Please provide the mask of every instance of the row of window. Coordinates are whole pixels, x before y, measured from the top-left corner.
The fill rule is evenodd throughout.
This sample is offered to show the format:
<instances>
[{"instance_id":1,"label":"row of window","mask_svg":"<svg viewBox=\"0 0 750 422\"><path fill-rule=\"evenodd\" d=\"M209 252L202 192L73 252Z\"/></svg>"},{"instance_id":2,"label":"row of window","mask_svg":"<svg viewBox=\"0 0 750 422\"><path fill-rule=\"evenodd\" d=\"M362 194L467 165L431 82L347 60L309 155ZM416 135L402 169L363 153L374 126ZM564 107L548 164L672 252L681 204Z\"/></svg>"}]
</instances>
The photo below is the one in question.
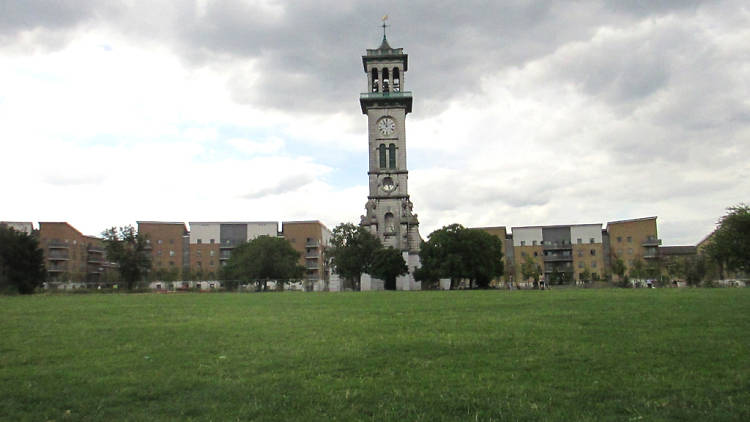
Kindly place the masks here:
<instances>
[{"instance_id":1,"label":"row of window","mask_svg":"<svg viewBox=\"0 0 750 422\"><path fill-rule=\"evenodd\" d=\"M593 260L591 262L591 267L593 268L597 268L597 261ZM579 269L583 269L585 264L582 261L578 263L578 267Z\"/></svg>"},{"instance_id":2,"label":"row of window","mask_svg":"<svg viewBox=\"0 0 750 422\"><path fill-rule=\"evenodd\" d=\"M379 73L382 78L382 92L390 92L390 87L391 75L392 73L393 91L398 93L400 90L400 72L398 68L394 67L390 73L388 68L384 68L379 72L377 68L373 68L371 74L372 82L372 86L371 88L372 92L379 92L381 85L381 78L379 78Z\"/></svg>"},{"instance_id":3,"label":"row of window","mask_svg":"<svg viewBox=\"0 0 750 422\"><path fill-rule=\"evenodd\" d=\"M541 245L555 246L562 245L572 245L572 242L567 240L555 241L545 241L543 240L538 242ZM596 238L590 238L588 243L592 244L596 243ZM525 239L520 241L520 246L526 246L527 241L526 243ZM577 244L583 244L583 238L577 238ZM531 245L536 246L538 241L533 239Z\"/></svg>"}]
</instances>

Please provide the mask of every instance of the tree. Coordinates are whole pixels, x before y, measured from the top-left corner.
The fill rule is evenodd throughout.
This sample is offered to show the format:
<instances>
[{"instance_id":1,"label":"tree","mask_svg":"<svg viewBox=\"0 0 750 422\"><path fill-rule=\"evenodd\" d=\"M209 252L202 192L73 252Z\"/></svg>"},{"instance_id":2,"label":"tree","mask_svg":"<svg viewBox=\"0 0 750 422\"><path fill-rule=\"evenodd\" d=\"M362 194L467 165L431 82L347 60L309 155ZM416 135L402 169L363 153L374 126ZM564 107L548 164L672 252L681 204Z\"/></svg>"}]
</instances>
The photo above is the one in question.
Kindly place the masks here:
<instances>
[{"instance_id":1,"label":"tree","mask_svg":"<svg viewBox=\"0 0 750 422\"><path fill-rule=\"evenodd\" d=\"M584 269L584 271L579 274L579 281L585 284L591 281L591 273L588 267L588 265L586 265Z\"/></svg>"},{"instance_id":2,"label":"tree","mask_svg":"<svg viewBox=\"0 0 750 422\"><path fill-rule=\"evenodd\" d=\"M396 279L398 276L408 274L408 267L402 256L401 252L391 247L376 250L373 255L370 274L385 281L385 290L396 290Z\"/></svg>"},{"instance_id":3,"label":"tree","mask_svg":"<svg viewBox=\"0 0 750 422\"><path fill-rule=\"evenodd\" d=\"M333 270L343 278L351 280L353 290L360 290L360 281L362 273L370 273L375 251L383 247L379 240L363 227L348 223L341 223L334 228L330 242L331 246L326 251L326 256Z\"/></svg>"},{"instance_id":4,"label":"tree","mask_svg":"<svg viewBox=\"0 0 750 422\"><path fill-rule=\"evenodd\" d=\"M721 276L723 279L723 268L732 271L750 272L750 206L741 203L727 209L728 213L720 218L718 225L706 250L709 257L719 264Z\"/></svg>"},{"instance_id":5,"label":"tree","mask_svg":"<svg viewBox=\"0 0 750 422\"><path fill-rule=\"evenodd\" d=\"M475 284L481 288L488 288L491 280L503 274L503 241L499 238L484 231L476 229L468 229L458 224L453 224L441 228L431 233L428 241L423 243L420 253L422 268L415 272L415 278L420 281L433 283L440 278L451 278L451 289L455 289L461 279L469 279L471 286Z\"/></svg>"},{"instance_id":6,"label":"tree","mask_svg":"<svg viewBox=\"0 0 750 422\"><path fill-rule=\"evenodd\" d=\"M129 225L119 228L113 227L104 231L102 234L108 260L118 263L118 270L122 280L126 283L128 290L131 290L144 278L151 267L151 262L150 257L146 250L147 246L147 240L145 236L137 233L133 227Z\"/></svg>"},{"instance_id":7,"label":"tree","mask_svg":"<svg viewBox=\"0 0 750 422\"><path fill-rule=\"evenodd\" d=\"M525 282L527 282L531 278L538 282L539 274L541 269L535 260L527 255L521 265L521 274Z\"/></svg>"},{"instance_id":8,"label":"tree","mask_svg":"<svg viewBox=\"0 0 750 422\"><path fill-rule=\"evenodd\" d=\"M46 275L44 264L44 255L36 238L25 233L19 232L11 228L0 226L0 291L13 289L22 294L30 294L45 281Z\"/></svg>"},{"instance_id":9,"label":"tree","mask_svg":"<svg viewBox=\"0 0 750 422\"><path fill-rule=\"evenodd\" d=\"M639 258L635 258L633 262L631 267L629 271L629 276L634 279L640 282L644 276L645 268L643 261Z\"/></svg>"},{"instance_id":10,"label":"tree","mask_svg":"<svg viewBox=\"0 0 750 422\"><path fill-rule=\"evenodd\" d=\"M626 267L624 261L620 258L615 257L614 261L612 263L611 267L612 273L618 276L618 281L623 283L625 273L626 271Z\"/></svg>"},{"instance_id":11,"label":"tree","mask_svg":"<svg viewBox=\"0 0 750 422\"><path fill-rule=\"evenodd\" d=\"M240 245L233 250L231 256L226 265L223 272L224 277L231 280L246 280L256 283L258 290L266 291L268 281L273 280L282 287L291 280L300 279L304 272L304 267L299 264L300 254L294 249L289 241L283 238L264 236L260 236L252 240Z\"/></svg>"}]
</instances>

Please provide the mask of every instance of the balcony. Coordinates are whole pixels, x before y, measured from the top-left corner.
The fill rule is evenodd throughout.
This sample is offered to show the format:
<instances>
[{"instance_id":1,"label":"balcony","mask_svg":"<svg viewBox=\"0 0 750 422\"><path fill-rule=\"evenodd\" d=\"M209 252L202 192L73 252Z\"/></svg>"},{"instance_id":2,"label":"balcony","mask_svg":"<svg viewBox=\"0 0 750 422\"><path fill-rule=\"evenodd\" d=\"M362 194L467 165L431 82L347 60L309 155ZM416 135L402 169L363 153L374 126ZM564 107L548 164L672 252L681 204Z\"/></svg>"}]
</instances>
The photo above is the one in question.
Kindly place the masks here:
<instances>
[{"instance_id":1,"label":"balcony","mask_svg":"<svg viewBox=\"0 0 750 422\"><path fill-rule=\"evenodd\" d=\"M319 269L319 265L317 262L313 261L311 262L306 262L305 268L307 269L314 270Z\"/></svg>"},{"instance_id":2,"label":"balcony","mask_svg":"<svg viewBox=\"0 0 750 422\"><path fill-rule=\"evenodd\" d=\"M643 256L644 259L655 259L659 257L658 249L655 247L651 247L645 249Z\"/></svg>"},{"instance_id":3,"label":"balcony","mask_svg":"<svg viewBox=\"0 0 750 422\"><path fill-rule=\"evenodd\" d=\"M646 240L641 243L642 246L647 247L656 247L661 245L662 244L662 240L657 238L654 236L648 236Z\"/></svg>"},{"instance_id":4,"label":"balcony","mask_svg":"<svg viewBox=\"0 0 750 422\"><path fill-rule=\"evenodd\" d=\"M48 253L47 259L50 261L65 261L70 260L69 255L67 250L53 250Z\"/></svg>"},{"instance_id":5,"label":"balcony","mask_svg":"<svg viewBox=\"0 0 750 422\"><path fill-rule=\"evenodd\" d=\"M68 244L63 242L57 241L50 241L48 244L48 248L51 249L69 249L69 248Z\"/></svg>"},{"instance_id":6,"label":"balcony","mask_svg":"<svg viewBox=\"0 0 750 422\"><path fill-rule=\"evenodd\" d=\"M405 104L407 113L411 112L412 108L412 94L410 91L392 92L383 92L361 93L360 96L360 101L362 112L366 114L367 106L371 104L389 104L394 103L401 104Z\"/></svg>"},{"instance_id":7,"label":"balcony","mask_svg":"<svg viewBox=\"0 0 750 422\"><path fill-rule=\"evenodd\" d=\"M308 252L305 256L306 259L317 259L321 256L317 253L313 252L309 253Z\"/></svg>"},{"instance_id":8,"label":"balcony","mask_svg":"<svg viewBox=\"0 0 750 422\"><path fill-rule=\"evenodd\" d=\"M545 250L571 250L572 248L572 243L559 243L549 244L545 243L543 246L544 251Z\"/></svg>"},{"instance_id":9,"label":"balcony","mask_svg":"<svg viewBox=\"0 0 750 422\"><path fill-rule=\"evenodd\" d=\"M91 254L103 254L105 253L105 249L104 248L96 247L90 247L86 250Z\"/></svg>"},{"instance_id":10,"label":"balcony","mask_svg":"<svg viewBox=\"0 0 750 422\"><path fill-rule=\"evenodd\" d=\"M89 263L96 264L103 263L104 261L103 257L95 256L92 257L90 256L87 261Z\"/></svg>"},{"instance_id":11,"label":"balcony","mask_svg":"<svg viewBox=\"0 0 750 422\"><path fill-rule=\"evenodd\" d=\"M543 257L543 261L546 262L563 262L570 261L574 260L572 255L546 255L544 256Z\"/></svg>"}]
</instances>

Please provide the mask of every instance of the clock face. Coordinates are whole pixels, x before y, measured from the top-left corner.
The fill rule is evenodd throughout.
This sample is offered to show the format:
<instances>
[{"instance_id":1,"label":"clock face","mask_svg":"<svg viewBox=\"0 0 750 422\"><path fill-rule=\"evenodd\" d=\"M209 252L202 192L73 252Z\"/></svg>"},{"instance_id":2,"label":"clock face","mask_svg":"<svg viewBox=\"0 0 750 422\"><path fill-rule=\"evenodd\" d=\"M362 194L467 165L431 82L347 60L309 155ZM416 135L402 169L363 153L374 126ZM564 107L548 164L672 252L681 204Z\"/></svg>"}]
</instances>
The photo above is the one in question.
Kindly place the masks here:
<instances>
[{"instance_id":1,"label":"clock face","mask_svg":"<svg viewBox=\"0 0 750 422\"><path fill-rule=\"evenodd\" d=\"M395 122L392 118L388 117L384 117L377 122L377 128L380 135L385 136L392 136L395 132L396 126Z\"/></svg>"},{"instance_id":2,"label":"clock face","mask_svg":"<svg viewBox=\"0 0 750 422\"><path fill-rule=\"evenodd\" d=\"M395 183L391 177L385 177L382 181L381 186L382 190L388 193L392 192L396 187Z\"/></svg>"}]
</instances>

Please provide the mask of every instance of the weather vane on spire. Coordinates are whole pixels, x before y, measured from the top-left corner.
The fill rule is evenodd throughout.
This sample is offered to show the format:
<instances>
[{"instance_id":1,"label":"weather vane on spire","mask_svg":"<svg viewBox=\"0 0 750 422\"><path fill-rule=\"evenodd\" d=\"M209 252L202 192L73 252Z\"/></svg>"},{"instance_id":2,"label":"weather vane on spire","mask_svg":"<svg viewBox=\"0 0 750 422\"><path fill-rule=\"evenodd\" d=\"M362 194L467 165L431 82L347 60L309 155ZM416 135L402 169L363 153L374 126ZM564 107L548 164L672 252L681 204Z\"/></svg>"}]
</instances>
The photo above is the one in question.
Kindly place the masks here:
<instances>
[{"instance_id":1,"label":"weather vane on spire","mask_svg":"<svg viewBox=\"0 0 750 422\"><path fill-rule=\"evenodd\" d=\"M382 20L383 34L383 38L386 39L386 27L390 25L385 24L388 18L388 16L387 14L383 16Z\"/></svg>"}]
</instances>

